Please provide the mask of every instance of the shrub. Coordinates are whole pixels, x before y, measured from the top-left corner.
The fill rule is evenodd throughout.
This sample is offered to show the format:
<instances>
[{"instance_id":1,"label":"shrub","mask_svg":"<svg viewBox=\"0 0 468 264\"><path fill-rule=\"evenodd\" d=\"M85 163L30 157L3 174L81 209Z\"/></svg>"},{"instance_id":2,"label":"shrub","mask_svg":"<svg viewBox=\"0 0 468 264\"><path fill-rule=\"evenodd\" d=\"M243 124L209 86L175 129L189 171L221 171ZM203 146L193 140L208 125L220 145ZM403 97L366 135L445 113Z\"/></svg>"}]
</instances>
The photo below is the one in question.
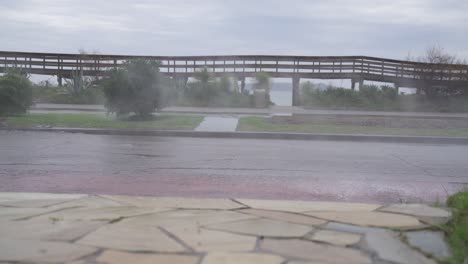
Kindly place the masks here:
<instances>
[{"instance_id":1,"label":"shrub","mask_svg":"<svg viewBox=\"0 0 468 264\"><path fill-rule=\"evenodd\" d=\"M270 75L266 72L260 72L256 74L255 79L256 79L255 86L254 86L256 90L264 90L265 92L265 99L267 103L267 105L271 105L273 104L271 101L270 95L271 85L271 80Z\"/></svg>"},{"instance_id":2,"label":"shrub","mask_svg":"<svg viewBox=\"0 0 468 264\"><path fill-rule=\"evenodd\" d=\"M338 109L380 110L389 111L420 111L443 112L468 112L468 96L459 95L457 96L431 96L414 94L406 95L398 95L396 88L389 86L382 86L368 85L364 86L357 91L342 88L330 87L329 89L321 91L310 84L305 83L302 87L303 94L302 99L303 104L307 107L312 107Z\"/></svg>"},{"instance_id":3,"label":"shrub","mask_svg":"<svg viewBox=\"0 0 468 264\"><path fill-rule=\"evenodd\" d=\"M303 99L304 104L308 106L322 107L343 109L356 108L362 107L363 103L363 97L359 96L358 92L353 91L348 89L336 88L331 88L321 91L322 90L314 89L304 90Z\"/></svg>"},{"instance_id":4,"label":"shrub","mask_svg":"<svg viewBox=\"0 0 468 264\"><path fill-rule=\"evenodd\" d=\"M268 92L270 91L271 86L271 82L269 74L265 72L258 72L255 77L256 81L255 85L255 89L262 89Z\"/></svg>"},{"instance_id":5,"label":"shrub","mask_svg":"<svg viewBox=\"0 0 468 264\"><path fill-rule=\"evenodd\" d=\"M216 79L212 77L211 73L206 69L206 68L196 73L195 77L196 81L189 83L186 91L185 96L189 99L193 101L193 103L199 106L208 106L212 102L214 97L215 97L220 93L222 89Z\"/></svg>"},{"instance_id":6,"label":"shrub","mask_svg":"<svg viewBox=\"0 0 468 264\"><path fill-rule=\"evenodd\" d=\"M29 108L32 104L32 84L27 76L18 71L11 71L0 77L0 115L5 115L18 114L25 113Z\"/></svg>"},{"instance_id":7,"label":"shrub","mask_svg":"<svg viewBox=\"0 0 468 264\"><path fill-rule=\"evenodd\" d=\"M223 76L218 79L213 77L211 73L206 69L203 70L197 73L195 77L196 80L187 84L186 89L179 96L176 104L180 106L220 107L251 107L253 104L253 99L251 95L245 94L240 94L237 85L233 80L227 76Z\"/></svg>"},{"instance_id":8,"label":"shrub","mask_svg":"<svg viewBox=\"0 0 468 264\"><path fill-rule=\"evenodd\" d=\"M447 263L466 263L468 259L468 191L466 188L465 190L453 195L449 197L447 201L447 205L452 208L452 218L450 222L443 227L447 235L447 240L450 245L452 249L452 258L447 261Z\"/></svg>"},{"instance_id":9,"label":"shrub","mask_svg":"<svg viewBox=\"0 0 468 264\"><path fill-rule=\"evenodd\" d=\"M134 113L139 116L145 116L149 115L161 107L161 77L159 71L159 62L151 60L141 59L136 59L125 64L123 68L115 69L109 71L106 78L101 81L106 99L106 106L109 112L119 115Z\"/></svg>"},{"instance_id":10,"label":"shrub","mask_svg":"<svg viewBox=\"0 0 468 264\"><path fill-rule=\"evenodd\" d=\"M66 87L44 85L42 84L40 85L35 85L33 88L33 96L34 102L39 103L46 103L69 104L104 104L105 100L103 92L101 86L93 86L86 89L81 90L75 93L72 92Z\"/></svg>"}]
</instances>

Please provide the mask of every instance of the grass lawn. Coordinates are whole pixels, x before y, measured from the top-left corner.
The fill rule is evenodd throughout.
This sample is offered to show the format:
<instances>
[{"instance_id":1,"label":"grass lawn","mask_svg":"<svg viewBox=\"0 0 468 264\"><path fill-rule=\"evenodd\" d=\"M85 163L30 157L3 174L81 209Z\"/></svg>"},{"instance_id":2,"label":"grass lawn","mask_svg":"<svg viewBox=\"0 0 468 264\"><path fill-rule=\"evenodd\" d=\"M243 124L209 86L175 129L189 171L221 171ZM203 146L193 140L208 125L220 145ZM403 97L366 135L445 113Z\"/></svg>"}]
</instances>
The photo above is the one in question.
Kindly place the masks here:
<instances>
[{"instance_id":1,"label":"grass lawn","mask_svg":"<svg viewBox=\"0 0 468 264\"><path fill-rule=\"evenodd\" d=\"M446 225L443 228L447 234L447 238L448 242L451 247L453 256L447 263L455 264L456 263L467 263L463 261L468 261L468 189L458 193L449 197L447 201L447 205L453 209L453 217L451 221Z\"/></svg>"},{"instance_id":2,"label":"grass lawn","mask_svg":"<svg viewBox=\"0 0 468 264\"><path fill-rule=\"evenodd\" d=\"M164 115L158 116L155 120L147 121L128 121L118 120L113 116L109 116L97 114L68 114L64 113L60 114L54 113L32 113L20 116L8 117L7 120L7 125L10 127L32 127L40 125L49 125L53 127L91 128L114 128L119 129L139 128L146 129L169 130L192 130L199 125L203 118L202 116L176 115Z\"/></svg>"},{"instance_id":3,"label":"grass lawn","mask_svg":"<svg viewBox=\"0 0 468 264\"><path fill-rule=\"evenodd\" d=\"M269 119L261 117L244 117L239 120L237 131L275 132L304 133L329 134L362 134L385 135L395 135L418 136L436 136L459 137L468 137L468 129L424 129L402 128L393 128L365 126L339 125L322 125L300 124L285 124L269 122Z\"/></svg>"}]
</instances>

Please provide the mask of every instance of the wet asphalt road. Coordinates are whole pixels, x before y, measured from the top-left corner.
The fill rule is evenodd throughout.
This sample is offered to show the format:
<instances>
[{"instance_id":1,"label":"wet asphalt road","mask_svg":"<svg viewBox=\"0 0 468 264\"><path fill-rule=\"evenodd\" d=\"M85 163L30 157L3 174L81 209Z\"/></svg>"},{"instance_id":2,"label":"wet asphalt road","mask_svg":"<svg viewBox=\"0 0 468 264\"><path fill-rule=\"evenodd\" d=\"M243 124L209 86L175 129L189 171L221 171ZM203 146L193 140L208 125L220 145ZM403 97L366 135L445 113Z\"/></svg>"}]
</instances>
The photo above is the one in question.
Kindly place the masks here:
<instances>
[{"instance_id":1,"label":"wet asphalt road","mask_svg":"<svg viewBox=\"0 0 468 264\"><path fill-rule=\"evenodd\" d=\"M279 199L325 200L396 202L431 202L445 199L446 195L455 192L468 183L468 146L347 142L233 139L209 139L117 136L32 132L12 132L0 131L0 191L64 192L169 196L218 197L241 197Z\"/></svg>"}]
</instances>

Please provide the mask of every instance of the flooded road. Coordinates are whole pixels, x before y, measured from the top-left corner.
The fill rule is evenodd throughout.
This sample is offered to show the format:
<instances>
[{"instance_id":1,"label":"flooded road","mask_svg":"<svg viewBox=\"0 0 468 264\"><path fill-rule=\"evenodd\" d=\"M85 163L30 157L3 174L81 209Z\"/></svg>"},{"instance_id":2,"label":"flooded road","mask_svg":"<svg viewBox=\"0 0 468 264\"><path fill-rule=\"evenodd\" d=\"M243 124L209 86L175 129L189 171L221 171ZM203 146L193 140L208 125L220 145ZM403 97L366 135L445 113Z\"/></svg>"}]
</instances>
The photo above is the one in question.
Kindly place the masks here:
<instances>
[{"instance_id":1,"label":"flooded road","mask_svg":"<svg viewBox=\"0 0 468 264\"><path fill-rule=\"evenodd\" d=\"M397 202L424 202L443 201L446 195L455 192L468 183L468 146L350 142L233 139L213 139L116 136L33 132L12 132L0 131L0 191L62 192L167 196L226 197L239 197L279 199Z\"/></svg>"}]
</instances>

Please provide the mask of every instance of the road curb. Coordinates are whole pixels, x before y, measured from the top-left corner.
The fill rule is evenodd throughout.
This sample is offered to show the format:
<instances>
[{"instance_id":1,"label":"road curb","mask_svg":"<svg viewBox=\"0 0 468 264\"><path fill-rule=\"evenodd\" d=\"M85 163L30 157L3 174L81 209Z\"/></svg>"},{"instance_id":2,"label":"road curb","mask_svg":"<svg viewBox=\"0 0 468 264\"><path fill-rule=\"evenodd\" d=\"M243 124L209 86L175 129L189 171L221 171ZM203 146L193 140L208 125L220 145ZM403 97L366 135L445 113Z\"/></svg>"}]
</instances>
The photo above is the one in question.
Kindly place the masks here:
<instances>
[{"instance_id":1,"label":"road curb","mask_svg":"<svg viewBox=\"0 0 468 264\"><path fill-rule=\"evenodd\" d=\"M405 112L401 112L402 114L395 113L375 112L371 114L361 113L352 113L346 114L329 112L331 113L319 113L283 112L285 113L266 110L262 111L249 112L245 111L208 111L199 110L201 111L185 110L163 110L158 111L159 114L187 114L210 115L232 115L255 116L265 116L280 115L309 116L345 117L381 118L393 118L416 119L448 119L459 120L468 119L468 116L437 115L437 113L432 113L435 115L418 115L418 113L413 113L409 114ZM92 112L99 112L106 113L107 110L99 108L68 108L64 107L62 108L40 107L33 107L29 110L38 111L71 111L87 113Z\"/></svg>"},{"instance_id":2,"label":"road curb","mask_svg":"<svg viewBox=\"0 0 468 264\"><path fill-rule=\"evenodd\" d=\"M86 112L107 112L107 110L103 109L97 109L75 108L59 108L41 107L31 107L30 110L47 111L67 111Z\"/></svg>"},{"instance_id":3,"label":"road curb","mask_svg":"<svg viewBox=\"0 0 468 264\"><path fill-rule=\"evenodd\" d=\"M153 130L113 129L81 128L65 128L56 127L52 128L0 128L0 130L13 131L55 132L75 133L79 133L101 135L118 135L141 136L176 137L211 138L226 138L249 139L268 139L291 140L312 140L335 141L377 142L406 143L420 143L443 144L468 144L468 137L439 137L417 136L402 136L380 135L361 135L339 134L320 134L298 133L257 132L216 132L194 131L168 130Z\"/></svg>"}]
</instances>

